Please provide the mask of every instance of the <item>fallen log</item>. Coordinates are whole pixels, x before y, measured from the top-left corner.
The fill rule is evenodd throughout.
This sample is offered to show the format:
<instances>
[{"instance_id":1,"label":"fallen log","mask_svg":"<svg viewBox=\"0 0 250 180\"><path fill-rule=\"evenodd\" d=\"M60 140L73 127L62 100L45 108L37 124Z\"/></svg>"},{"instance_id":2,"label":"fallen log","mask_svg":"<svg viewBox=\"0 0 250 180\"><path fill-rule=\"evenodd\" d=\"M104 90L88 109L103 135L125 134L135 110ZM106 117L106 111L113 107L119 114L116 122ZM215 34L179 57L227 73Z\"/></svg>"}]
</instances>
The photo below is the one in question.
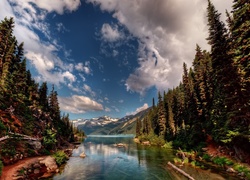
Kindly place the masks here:
<instances>
[{"instance_id":1,"label":"fallen log","mask_svg":"<svg viewBox=\"0 0 250 180\"><path fill-rule=\"evenodd\" d=\"M191 180L196 180L194 178L179 168L174 165L170 162L168 162L169 167L170 166L177 171L186 177Z\"/></svg>"}]
</instances>

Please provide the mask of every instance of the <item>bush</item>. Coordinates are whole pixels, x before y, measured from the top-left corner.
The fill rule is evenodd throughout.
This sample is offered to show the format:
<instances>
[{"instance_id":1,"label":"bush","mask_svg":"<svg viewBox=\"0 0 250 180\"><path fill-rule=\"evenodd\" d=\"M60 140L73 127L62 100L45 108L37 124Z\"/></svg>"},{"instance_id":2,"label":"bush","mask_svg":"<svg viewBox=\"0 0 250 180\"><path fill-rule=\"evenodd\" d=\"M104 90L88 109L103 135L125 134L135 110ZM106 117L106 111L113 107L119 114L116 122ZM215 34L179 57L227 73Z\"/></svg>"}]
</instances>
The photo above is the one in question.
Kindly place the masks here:
<instances>
[{"instance_id":1,"label":"bush","mask_svg":"<svg viewBox=\"0 0 250 180\"><path fill-rule=\"evenodd\" d=\"M63 152L65 151L58 151L54 154L53 155L54 159L55 157L56 162L59 166L66 162L68 160L68 156Z\"/></svg>"},{"instance_id":2,"label":"bush","mask_svg":"<svg viewBox=\"0 0 250 180\"><path fill-rule=\"evenodd\" d=\"M205 154L202 156L202 160L203 159L208 162L211 161L211 156L209 154Z\"/></svg>"},{"instance_id":3,"label":"bush","mask_svg":"<svg viewBox=\"0 0 250 180\"><path fill-rule=\"evenodd\" d=\"M0 177L2 173L3 164L1 160L0 162Z\"/></svg>"},{"instance_id":4,"label":"bush","mask_svg":"<svg viewBox=\"0 0 250 180\"><path fill-rule=\"evenodd\" d=\"M225 157L218 157L218 156L214 158L213 161L215 164L222 166L228 165L229 166L234 164L232 161Z\"/></svg>"}]
</instances>

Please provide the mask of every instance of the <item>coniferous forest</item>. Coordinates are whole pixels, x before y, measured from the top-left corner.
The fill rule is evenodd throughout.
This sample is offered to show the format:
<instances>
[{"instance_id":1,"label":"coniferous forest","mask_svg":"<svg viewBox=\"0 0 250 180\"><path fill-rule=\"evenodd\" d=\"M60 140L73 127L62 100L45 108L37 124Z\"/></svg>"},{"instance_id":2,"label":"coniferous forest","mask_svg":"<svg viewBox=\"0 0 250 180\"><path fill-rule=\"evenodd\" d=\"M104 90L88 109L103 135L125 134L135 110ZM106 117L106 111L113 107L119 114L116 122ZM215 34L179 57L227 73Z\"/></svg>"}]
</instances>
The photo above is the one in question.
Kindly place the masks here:
<instances>
[{"instance_id":1,"label":"coniferous forest","mask_svg":"<svg viewBox=\"0 0 250 180\"><path fill-rule=\"evenodd\" d=\"M142 122L137 121L136 133L139 138L149 140L156 136L160 138L159 143L169 142L172 141L174 147L189 150L191 149L196 150L206 146L207 141L212 141L226 147L232 151L239 160L244 161L249 161L250 137L250 12L250 3L246 0L234 0L232 13L226 12L227 18L226 26L220 19L220 15L213 4L209 0L207 10L208 29L209 35L206 40L211 47L210 51L203 50L199 45L196 45L196 53L192 63L192 67L188 68L185 62L183 65L183 71L182 80L178 86L167 90L162 95L159 91L157 105L153 102L153 107Z\"/></svg>"},{"instance_id":2,"label":"coniferous forest","mask_svg":"<svg viewBox=\"0 0 250 180\"><path fill-rule=\"evenodd\" d=\"M74 141L74 130L72 124L69 120L69 115L65 115L61 116L60 111L57 92L53 86L51 91L49 92L46 81L39 85L32 77L30 71L26 69L26 60L24 56L24 43L19 44L13 34L14 26L14 18L5 18L0 24L0 139L1 137L0 146L0 169L1 171L2 163L7 164L11 164L20 158L16 156L18 155L30 156L47 154L54 150L67 146L69 141ZM37 147L19 139L22 136L36 138L42 143ZM21 136L18 138L13 138L16 135ZM11 138L4 140L10 136Z\"/></svg>"}]
</instances>

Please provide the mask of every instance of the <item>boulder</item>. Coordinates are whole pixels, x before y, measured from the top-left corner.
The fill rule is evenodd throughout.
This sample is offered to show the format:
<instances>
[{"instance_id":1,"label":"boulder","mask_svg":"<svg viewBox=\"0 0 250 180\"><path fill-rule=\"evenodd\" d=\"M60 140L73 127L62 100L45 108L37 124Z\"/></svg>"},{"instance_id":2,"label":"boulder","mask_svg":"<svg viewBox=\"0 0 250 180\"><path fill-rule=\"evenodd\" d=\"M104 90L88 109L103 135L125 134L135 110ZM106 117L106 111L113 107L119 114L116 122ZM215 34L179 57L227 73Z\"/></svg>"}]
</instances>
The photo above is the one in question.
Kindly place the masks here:
<instances>
[{"instance_id":1,"label":"boulder","mask_svg":"<svg viewBox=\"0 0 250 180\"><path fill-rule=\"evenodd\" d=\"M42 147L42 145L40 141L28 141L29 144L36 150L40 150Z\"/></svg>"},{"instance_id":2,"label":"boulder","mask_svg":"<svg viewBox=\"0 0 250 180\"><path fill-rule=\"evenodd\" d=\"M44 164L47 168L47 171L50 172L57 172L55 171L59 168L58 167L57 165L54 157L49 156L47 157L43 160L40 161L40 164Z\"/></svg>"},{"instance_id":3,"label":"boulder","mask_svg":"<svg viewBox=\"0 0 250 180\"><path fill-rule=\"evenodd\" d=\"M81 158L85 158L86 156L85 152L82 152L80 155Z\"/></svg>"},{"instance_id":4,"label":"boulder","mask_svg":"<svg viewBox=\"0 0 250 180\"><path fill-rule=\"evenodd\" d=\"M149 141L146 141L142 142L142 145L150 145L150 142Z\"/></svg>"}]
</instances>

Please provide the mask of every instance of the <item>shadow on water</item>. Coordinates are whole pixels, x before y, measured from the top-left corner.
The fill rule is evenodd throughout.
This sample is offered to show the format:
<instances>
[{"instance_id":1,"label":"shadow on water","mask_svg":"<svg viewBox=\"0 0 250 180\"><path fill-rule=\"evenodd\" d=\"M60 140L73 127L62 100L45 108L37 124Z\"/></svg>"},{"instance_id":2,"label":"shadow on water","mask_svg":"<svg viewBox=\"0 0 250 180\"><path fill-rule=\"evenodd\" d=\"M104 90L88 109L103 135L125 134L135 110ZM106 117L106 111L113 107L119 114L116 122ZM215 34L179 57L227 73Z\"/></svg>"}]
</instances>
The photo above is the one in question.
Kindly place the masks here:
<instances>
[{"instance_id":1,"label":"shadow on water","mask_svg":"<svg viewBox=\"0 0 250 180\"><path fill-rule=\"evenodd\" d=\"M174 179L181 180L187 179L167 166L167 161L173 161L174 156L172 150L155 147L144 146L134 143L133 136L89 136L78 148L74 150L72 156L66 164L62 173L58 174L53 177L54 180L105 180L137 180ZM204 171L205 170L196 169L190 166L184 166L183 169L189 174L195 178L200 180L204 179L218 179L216 180L231 179L227 177L223 177L220 175L208 170ZM79 157L82 152L85 152L87 156L84 159ZM125 147L118 147L114 145L119 143L123 143Z\"/></svg>"}]
</instances>

